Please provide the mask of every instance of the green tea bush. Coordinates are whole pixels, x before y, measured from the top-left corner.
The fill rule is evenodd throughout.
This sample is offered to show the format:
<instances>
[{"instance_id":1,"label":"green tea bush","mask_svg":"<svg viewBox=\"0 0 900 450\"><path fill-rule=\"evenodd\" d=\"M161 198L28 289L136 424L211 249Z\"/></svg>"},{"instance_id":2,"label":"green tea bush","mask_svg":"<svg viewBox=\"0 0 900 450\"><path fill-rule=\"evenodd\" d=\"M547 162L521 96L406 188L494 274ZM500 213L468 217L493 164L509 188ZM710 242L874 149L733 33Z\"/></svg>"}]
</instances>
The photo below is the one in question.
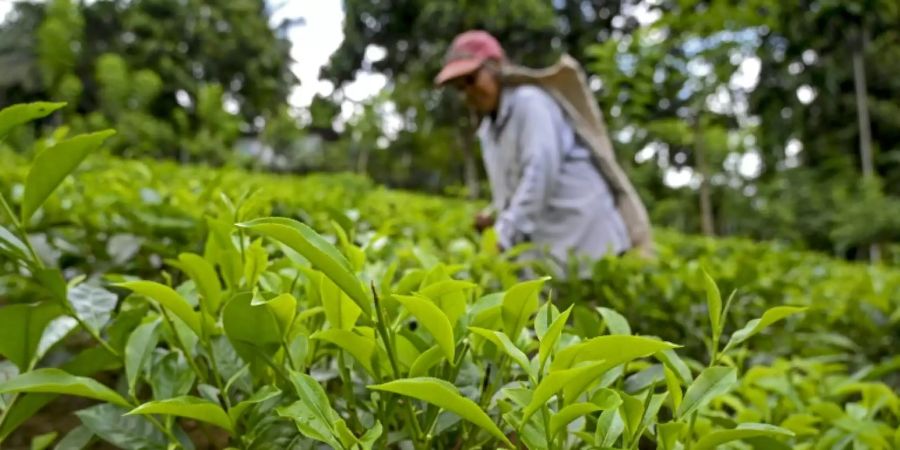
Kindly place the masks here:
<instances>
[{"instance_id":1,"label":"green tea bush","mask_svg":"<svg viewBox=\"0 0 900 450\"><path fill-rule=\"evenodd\" d=\"M110 132L56 139L28 163L4 154L1 199L6 217L0 235L6 304L0 311L0 442L23 441L15 430L58 395L83 397L97 402L75 413L81 425L65 430L56 448L87 448L98 440L125 449L197 448L193 423L223 446L242 449L497 448L569 449L854 448L900 448L900 399L889 383L900 367L889 347L896 341L898 274L890 269L861 267L738 240L714 241L662 233L660 258L650 263L629 257L598 262L592 283L518 279L514 254L498 254L491 233L478 237L468 231L475 204L384 190L353 176L291 177L98 158L80 164ZM54 105L38 104L0 112L0 138L17 122L51 113ZM50 433L31 440L31 448L48 448L59 436Z\"/></svg>"}]
</instances>

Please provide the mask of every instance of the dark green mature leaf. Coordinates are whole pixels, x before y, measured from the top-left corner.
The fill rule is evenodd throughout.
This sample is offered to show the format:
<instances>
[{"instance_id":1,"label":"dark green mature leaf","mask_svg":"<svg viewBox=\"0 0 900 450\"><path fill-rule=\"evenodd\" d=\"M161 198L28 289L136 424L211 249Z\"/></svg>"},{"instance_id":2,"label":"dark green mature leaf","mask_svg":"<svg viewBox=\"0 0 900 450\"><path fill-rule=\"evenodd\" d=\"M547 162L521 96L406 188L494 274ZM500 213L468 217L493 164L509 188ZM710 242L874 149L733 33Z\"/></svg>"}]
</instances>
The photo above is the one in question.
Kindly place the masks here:
<instances>
[{"instance_id":1,"label":"dark green mature leaf","mask_svg":"<svg viewBox=\"0 0 900 450\"><path fill-rule=\"evenodd\" d=\"M342 447L337 433L334 427L334 423L342 420L332 408L324 390L318 382L310 376L296 372L290 372L290 379L300 400L289 406L280 408L276 412L281 416L294 420L301 432L308 437L323 442L337 449Z\"/></svg>"},{"instance_id":2,"label":"dark green mature leaf","mask_svg":"<svg viewBox=\"0 0 900 450\"><path fill-rule=\"evenodd\" d=\"M0 110L0 141L2 141L11 130L18 126L37 119L45 117L62 107L66 106L66 102L51 103L53 102L35 102L33 103L13 105Z\"/></svg>"},{"instance_id":3,"label":"dark green mature leaf","mask_svg":"<svg viewBox=\"0 0 900 450\"><path fill-rule=\"evenodd\" d=\"M491 419L476 403L461 395L453 385L443 380L429 377L420 377L395 380L384 384L369 386L369 389L390 392L414 398L427 402L454 413L480 427L512 448L512 445L501 430L497 427Z\"/></svg>"},{"instance_id":4,"label":"dark green mature leaf","mask_svg":"<svg viewBox=\"0 0 900 450\"><path fill-rule=\"evenodd\" d=\"M147 415L154 414L171 415L193 419L215 425L228 431L233 434L235 430L230 417L220 406L207 400L191 396L180 396L174 398L144 403L128 412L127 415Z\"/></svg>"},{"instance_id":5,"label":"dark green mature leaf","mask_svg":"<svg viewBox=\"0 0 900 450\"><path fill-rule=\"evenodd\" d=\"M743 423L738 425L735 429L727 430L715 430L705 435L691 447L698 450L705 450L719 448L720 445L733 441L759 437L791 437L795 434L786 429L772 425L757 423Z\"/></svg>"},{"instance_id":6,"label":"dark green mature leaf","mask_svg":"<svg viewBox=\"0 0 900 450\"><path fill-rule=\"evenodd\" d=\"M130 336L127 342L124 354L125 362L125 369L129 392L133 397L135 394L135 389L138 378L149 360L156 345L158 340L157 329L160 323L159 319L155 321L138 326Z\"/></svg>"},{"instance_id":7,"label":"dark green mature leaf","mask_svg":"<svg viewBox=\"0 0 900 450\"><path fill-rule=\"evenodd\" d=\"M114 356L102 347L92 347L78 354L71 360L61 366L63 370L73 375L82 376L88 376L102 370L115 370L121 367L118 357ZM15 404L11 407L4 422L0 427L0 440L4 439L29 418L35 414L43 407L58 396L54 394L30 393L19 397Z\"/></svg>"},{"instance_id":8,"label":"dark green mature leaf","mask_svg":"<svg viewBox=\"0 0 900 450\"><path fill-rule=\"evenodd\" d=\"M90 429L83 425L81 425L73 429L60 440L54 448L54 450L82 450L90 443L94 436L94 434Z\"/></svg>"},{"instance_id":9,"label":"dark green mature leaf","mask_svg":"<svg viewBox=\"0 0 900 450\"><path fill-rule=\"evenodd\" d=\"M18 366L21 371L27 370L38 348L44 330L52 320L62 314L62 309L59 305L43 302L35 304L17 304L0 308L0 353Z\"/></svg>"},{"instance_id":10,"label":"dark green mature leaf","mask_svg":"<svg viewBox=\"0 0 900 450\"><path fill-rule=\"evenodd\" d=\"M279 241L301 254L343 290L369 317L372 311L371 302L360 281L353 273L350 264L338 250L307 226L295 220L282 218L263 218L236 225Z\"/></svg>"},{"instance_id":11,"label":"dark green mature leaf","mask_svg":"<svg viewBox=\"0 0 900 450\"><path fill-rule=\"evenodd\" d=\"M686 417L696 410L702 407L715 397L726 393L737 385L737 373L736 368L715 366L707 368L701 373L687 389L681 404L676 413L676 417L681 418Z\"/></svg>"},{"instance_id":12,"label":"dark green mature leaf","mask_svg":"<svg viewBox=\"0 0 900 450\"><path fill-rule=\"evenodd\" d=\"M392 297L402 304L432 336L447 358L452 364L455 360L455 340L453 332L453 327L448 317L429 299L422 297L396 295Z\"/></svg>"},{"instance_id":13,"label":"dark green mature leaf","mask_svg":"<svg viewBox=\"0 0 900 450\"><path fill-rule=\"evenodd\" d=\"M196 375L189 365L183 354L178 351L170 351L161 357L157 355L153 363L150 368L150 377L149 379L153 394L154 399L161 400L181 396L189 392L195 381Z\"/></svg>"},{"instance_id":14,"label":"dark green mature leaf","mask_svg":"<svg viewBox=\"0 0 900 450\"><path fill-rule=\"evenodd\" d=\"M538 279L519 283L510 288L503 296L501 311L502 321L503 319L504 332L513 340L518 339L520 331L528 324L531 317L537 310L539 306L539 301L538 297L541 290L546 281L551 278L548 277Z\"/></svg>"},{"instance_id":15,"label":"dark green mature leaf","mask_svg":"<svg viewBox=\"0 0 900 450\"><path fill-rule=\"evenodd\" d=\"M40 361L52 347L61 341L73 330L78 326L77 320L68 316L62 316L54 319L45 327L40 339L38 346L33 356L33 361Z\"/></svg>"},{"instance_id":16,"label":"dark green mature leaf","mask_svg":"<svg viewBox=\"0 0 900 450\"><path fill-rule=\"evenodd\" d=\"M132 281L119 284L119 286L130 290L137 294L153 299L184 322L197 336L202 336L201 323L200 315L194 310L188 301L177 292L171 288L159 283L148 281Z\"/></svg>"},{"instance_id":17,"label":"dark green mature leaf","mask_svg":"<svg viewBox=\"0 0 900 450\"><path fill-rule=\"evenodd\" d=\"M109 322L112 312L115 308L118 300L116 295L102 288L83 283L67 289L67 298L78 317L89 327L98 332Z\"/></svg>"},{"instance_id":18,"label":"dark green mature leaf","mask_svg":"<svg viewBox=\"0 0 900 450\"><path fill-rule=\"evenodd\" d=\"M745 327L733 333L722 353L726 352L735 346L740 344L763 330L770 325L791 315L803 312L808 308L802 307L779 306L768 309L761 318L754 319L747 323Z\"/></svg>"},{"instance_id":19,"label":"dark green mature leaf","mask_svg":"<svg viewBox=\"0 0 900 450\"><path fill-rule=\"evenodd\" d=\"M8 256L12 259L27 260L29 259L29 252L26 245L16 236L6 228L0 225L0 254L4 254Z\"/></svg>"},{"instance_id":20,"label":"dark green mature leaf","mask_svg":"<svg viewBox=\"0 0 900 450\"><path fill-rule=\"evenodd\" d=\"M63 180L68 175L80 164L89 153L99 148L106 139L115 134L112 129L73 137L44 150L37 155L28 174L25 184L25 190L21 210L21 220L25 224Z\"/></svg>"},{"instance_id":21,"label":"dark green mature leaf","mask_svg":"<svg viewBox=\"0 0 900 450\"><path fill-rule=\"evenodd\" d=\"M264 402L281 395L281 391L275 387L266 385L261 388L249 398L240 402L229 409L228 414L233 424L238 424L244 412L253 405Z\"/></svg>"},{"instance_id":22,"label":"dark green mature leaf","mask_svg":"<svg viewBox=\"0 0 900 450\"><path fill-rule=\"evenodd\" d=\"M90 378L74 376L61 370L52 368L43 368L24 373L10 380L0 384L0 393L19 392L48 393L66 394L96 399L122 406L126 406L130 404L116 392Z\"/></svg>"},{"instance_id":23,"label":"dark green mature leaf","mask_svg":"<svg viewBox=\"0 0 900 450\"><path fill-rule=\"evenodd\" d=\"M75 413L87 429L104 440L120 448L126 449L163 450L167 449L167 442L165 436L143 417L137 416L126 416L127 410L110 404L101 404Z\"/></svg>"}]
</instances>

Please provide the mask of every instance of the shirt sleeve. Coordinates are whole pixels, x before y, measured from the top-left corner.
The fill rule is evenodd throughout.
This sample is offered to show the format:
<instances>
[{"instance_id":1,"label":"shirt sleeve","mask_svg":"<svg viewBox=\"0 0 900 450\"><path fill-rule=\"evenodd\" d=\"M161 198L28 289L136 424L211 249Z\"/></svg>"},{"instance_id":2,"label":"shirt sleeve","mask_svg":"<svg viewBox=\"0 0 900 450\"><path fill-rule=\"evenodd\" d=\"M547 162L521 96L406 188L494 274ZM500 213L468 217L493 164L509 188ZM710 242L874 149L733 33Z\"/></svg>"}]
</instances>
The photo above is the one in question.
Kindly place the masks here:
<instances>
[{"instance_id":1,"label":"shirt sleeve","mask_svg":"<svg viewBox=\"0 0 900 450\"><path fill-rule=\"evenodd\" d=\"M495 227L500 245L504 248L508 248L527 240L534 233L538 217L549 202L552 187L562 165L562 156L558 118L554 117L555 111L538 98L532 97L518 105L511 118L519 132L518 141L520 166L522 170L516 187L508 205L498 216Z\"/></svg>"}]
</instances>

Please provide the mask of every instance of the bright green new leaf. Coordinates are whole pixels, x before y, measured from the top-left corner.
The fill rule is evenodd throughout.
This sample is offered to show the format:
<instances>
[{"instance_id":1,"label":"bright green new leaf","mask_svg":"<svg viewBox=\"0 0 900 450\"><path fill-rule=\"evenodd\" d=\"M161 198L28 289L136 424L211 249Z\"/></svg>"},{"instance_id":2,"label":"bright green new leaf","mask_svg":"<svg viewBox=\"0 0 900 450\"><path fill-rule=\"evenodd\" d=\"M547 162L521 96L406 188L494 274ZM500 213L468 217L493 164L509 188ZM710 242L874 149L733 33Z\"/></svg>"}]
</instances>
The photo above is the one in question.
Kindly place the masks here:
<instances>
[{"instance_id":1,"label":"bright green new leaf","mask_svg":"<svg viewBox=\"0 0 900 450\"><path fill-rule=\"evenodd\" d=\"M474 289L477 285L470 282L450 279L435 282L424 287L417 293L432 300L445 313L452 324L456 324L460 317L464 315L466 311L466 291Z\"/></svg>"},{"instance_id":2,"label":"bright green new leaf","mask_svg":"<svg viewBox=\"0 0 900 450\"><path fill-rule=\"evenodd\" d=\"M188 418L212 424L224 429L233 434L235 430L228 414L218 405L207 400L191 396L182 396L164 400L147 402L128 412L127 415L144 415L155 414L170 415Z\"/></svg>"},{"instance_id":3,"label":"bright green new leaf","mask_svg":"<svg viewBox=\"0 0 900 450\"><path fill-rule=\"evenodd\" d=\"M368 372L374 376L377 375L374 371L372 364L372 360L376 347L376 343L374 338L358 334L351 331L338 329L328 329L317 332L310 337L313 339L319 339L333 344L352 355L363 367Z\"/></svg>"},{"instance_id":4,"label":"bright green new leaf","mask_svg":"<svg viewBox=\"0 0 900 450\"><path fill-rule=\"evenodd\" d=\"M418 399L435 405L439 407L452 412L485 430L508 446L513 447L511 443L493 421L476 403L461 395L453 385L443 380L427 377L394 380L384 384L369 386L370 389L394 393Z\"/></svg>"},{"instance_id":5,"label":"bright green new leaf","mask_svg":"<svg viewBox=\"0 0 900 450\"><path fill-rule=\"evenodd\" d=\"M48 448L56 439L59 433L55 432L51 432L36 436L32 439L30 449L33 450L44 450Z\"/></svg>"},{"instance_id":6,"label":"bright green new leaf","mask_svg":"<svg viewBox=\"0 0 900 450\"><path fill-rule=\"evenodd\" d=\"M50 368L44 368L23 373L12 379L0 384L0 393L24 392L65 394L95 399L122 406L129 406L128 402L117 393L93 379L75 376L58 369Z\"/></svg>"},{"instance_id":7,"label":"bright green new leaf","mask_svg":"<svg viewBox=\"0 0 900 450\"><path fill-rule=\"evenodd\" d=\"M700 450L716 449L719 446L728 442L758 437L791 437L795 435L791 432L783 428L771 425L759 423L741 423L736 428L729 430L719 430L713 431L705 435L690 448Z\"/></svg>"},{"instance_id":8,"label":"bright green new leaf","mask_svg":"<svg viewBox=\"0 0 900 450\"><path fill-rule=\"evenodd\" d=\"M725 394L737 385L737 373L736 368L716 366L704 369L686 391L682 402L676 413L676 417L680 418L686 417L694 411L702 407L717 396Z\"/></svg>"},{"instance_id":9,"label":"bright green new leaf","mask_svg":"<svg viewBox=\"0 0 900 450\"><path fill-rule=\"evenodd\" d=\"M631 335L632 332L630 326L624 316L623 316L614 310L604 307L596 307L597 310L603 318L610 335Z\"/></svg>"},{"instance_id":10,"label":"bright green new leaf","mask_svg":"<svg viewBox=\"0 0 900 450\"><path fill-rule=\"evenodd\" d=\"M592 381L596 381L606 368L604 361L596 361L580 367L557 371L551 371L547 376L543 378L535 389L530 403L523 412L523 422L527 422L530 417L557 393L563 389L567 399L572 399L579 393L570 388L576 385L585 387Z\"/></svg>"},{"instance_id":11,"label":"bright green new leaf","mask_svg":"<svg viewBox=\"0 0 900 450\"><path fill-rule=\"evenodd\" d=\"M11 130L18 126L37 119L45 117L66 105L65 101L56 103L48 102L36 102L26 104L16 104L0 110L0 141L2 141Z\"/></svg>"},{"instance_id":12,"label":"bright green new leaf","mask_svg":"<svg viewBox=\"0 0 900 450\"><path fill-rule=\"evenodd\" d=\"M667 367L664 367L664 373L668 391L672 397L672 406L676 411L679 408L683 399L683 394L681 388L680 382L674 372Z\"/></svg>"},{"instance_id":13,"label":"bright green new leaf","mask_svg":"<svg viewBox=\"0 0 900 450\"><path fill-rule=\"evenodd\" d=\"M577 418L594 412L601 409L598 405L584 402L586 403L577 403L569 405L551 416L550 421L550 434L554 435L571 422Z\"/></svg>"},{"instance_id":14,"label":"bright green new leaf","mask_svg":"<svg viewBox=\"0 0 900 450\"><path fill-rule=\"evenodd\" d=\"M198 291L201 296L201 305L206 312L215 317L222 302L222 291L221 286L213 265L201 256L193 253L181 253L178 258L181 265L181 269L195 282Z\"/></svg>"},{"instance_id":15,"label":"bright green new leaf","mask_svg":"<svg viewBox=\"0 0 900 450\"><path fill-rule=\"evenodd\" d=\"M682 422L668 422L657 426L657 440L660 450L675 450L677 442L681 439L688 426Z\"/></svg>"},{"instance_id":16,"label":"bright green new leaf","mask_svg":"<svg viewBox=\"0 0 900 450\"><path fill-rule=\"evenodd\" d=\"M716 341L721 331L720 325L722 318L722 304L721 295L717 285L710 275L705 271L703 271L704 280L707 299L707 305L712 331Z\"/></svg>"},{"instance_id":17,"label":"bright green new leaf","mask_svg":"<svg viewBox=\"0 0 900 450\"><path fill-rule=\"evenodd\" d=\"M283 218L263 218L236 225L279 241L296 251L306 258L344 291L369 317L372 311L369 298L362 286L360 280L353 274L351 266L344 256L331 244L306 225L295 220Z\"/></svg>"},{"instance_id":18,"label":"bright green new leaf","mask_svg":"<svg viewBox=\"0 0 900 450\"><path fill-rule=\"evenodd\" d=\"M298 396L299 400L291 405L277 409L279 416L290 418L294 420L301 432L309 437L326 443L334 448L341 448L340 437L334 427L335 423L342 420L331 406L326 393L318 381L308 375L291 371L290 378Z\"/></svg>"},{"instance_id":19,"label":"bright green new leaf","mask_svg":"<svg viewBox=\"0 0 900 450\"><path fill-rule=\"evenodd\" d=\"M644 414L644 400L640 398L623 393L619 393L623 401L619 408L619 409L624 421L626 431L633 441L639 429L641 420Z\"/></svg>"},{"instance_id":20,"label":"bright green new leaf","mask_svg":"<svg viewBox=\"0 0 900 450\"><path fill-rule=\"evenodd\" d=\"M156 282L148 281L132 281L119 284L118 286L128 289L139 295L147 297L157 302L180 319L198 336L202 336L200 315L193 309L186 299L173 289L165 285Z\"/></svg>"},{"instance_id":21,"label":"bright green new leaf","mask_svg":"<svg viewBox=\"0 0 900 450\"><path fill-rule=\"evenodd\" d=\"M502 301L501 313L504 330L509 337L513 340L518 339L520 332L528 323L532 314L539 308L539 294L546 281L551 278L547 277L538 279L519 283L511 287L504 295Z\"/></svg>"},{"instance_id":22,"label":"bright green new leaf","mask_svg":"<svg viewBox=\"0 0 900 450\"><path fill-rule=\"evenodd\" d=\"M149 360L152 353L156 346L158 338L157 331L160 321L155 319L155 321L138 326L129 337L125 349L125 369L129 392L133 396L135 396L135 389L138 378Z\"/></svg>"},{"instance_id":23,"label":"bright green new leaf","mask_svg":"<svg viewBox=\"0 0 900 450\"><path fill-rule=\"evenodd\" d=\"M526 355L502 332L475 327L469 327L469 330L479 336L493 343L495 346L503 351L519 364L533 382L537 380L537 375L531 365Z\"/></svg>"},{"instance_id":24,"label":"bright green new leaf","mask_svg":"<svg viewBox=\"0 0 900 450\"><path fill-rule=\"evenodd\" d=\"M0 308L0 355L4 356L11 361L23 372L29 369L30 364L37 350L44 331L48 324L63 313L62 308L55 303L43 302L34 304L16 304Z\"/></svg>"},{"instance_id":25,"label":"bright green new leaf","mask_svg":"<svg viewBox=\"0 0 900 450\"><path fill-rule=\"evenodd\" d=\"M42 151L36 156L27 176L24 195L21 208L21 221L26 223L64 179L68 175L82 162L89 153L99 148L106 139L115 134L112 129L99 132L72 137Z\"/></svg>"},{"instance_id":26,"label":"bright green new leaf","mask_svg":"<svg viewBox=\"0 0 900 450\"><path fill-rule=\"evenodd\" d=\"M270 385L265 385L250 397L240 402L229 409L228 414L232 423L237 424L245 411L250 407L256 404L264 402L273 398L281 394L281 391L275 387Z\"/></svg>"},{"instance_id":27,"label":"bright green new leaf","mask_svg":"<svg viewBox=\"0 0 900 450\"><path fill-rule=\"evenodd\" d=\"M673 349L665 349L655 354L654 356L676 375L682 384L689 384L694 380L690 369L687 365Z\"/></svg>"},{"instance_id":28,"label":"bright green new leaf","mask_svg":"<svg viewBox=\"0 0 900 450\"><path fill-rule=\"evenodd\" d=\"M542 370L548 357L553 353L553 350L565 326L573 307L572 305L558 316L556 318L547 329L540 341L539 350L539 366Z\"/></svg>"},{"instance_id":29,"label":"bright green new leaf","mask_svg":"<svg viewBox=\"0 0 900 450\"><path fill-rule=\"evenodd\" d=\"M723 352L724 353L736 346L742 343L751 337L757 334L770 325L789 316L805 311L807 307L800 307L780 306L768 309L761 318L754 319L747 323L745 327L733 333Z\"/></svg>"},{"instance_id":30,"label":"bright green new leaf","mask_svg":"<svg viewBox=\"0 0 900 450\"><path fill-rule=\"evenodd\" d=\"M277 323L283 336L287 336L290 330L297 312L297 300L291 293L284 293L267 300L260 296L255 296L251 301L251 306L258 307L264 307L268 309Z\"/></svg>"},{"instance_id":31,"label":"bright green new leaf","mask_svg":"<svg viewBox=\"0 0 900 450\"><path fill-rule=\"evenodd\" d=\"M440 347L451 364L455 363L455 342L452 325L449 319L432 301L424 297L406 296L395 295L393 298L402 304L432 336Z\"/></svg>"},{"instance_id":32,"label":"bright green new leaf","mask_svg":"<svg viewBox=\"0 0 900 450\"><path fill-rule=\"evenodd\" d=\"M331 326L338 329L351 330L355 325L362 311L357 304L352 301L347 294L342 291L336 284L320 272L315 271L313 277L314 283L317 283L321 302L324 309L326 318Z\"/></svg>"},{"instance_id":33,"label":"bright green new leaf","mask_svg":"<svg viewBox=\"0 0 900 450\"><path fill-rule=\"evenodd\" d=\"M438 345L434 345L424 352L421 353L411 366L409 372L409 377L413 378L425 376L429 370L443 359L444 355L443 350Z\"/></svg>"},{"instance_id":34,"label":"bright green new leaf","mask_svg":"<svg viewBox=\"0 0 900 450\"><path fill-rule=\"evenodd\" d=\"M380 438L383 432L383 428L380 421L376 421L374 426L368 429L359 439L359 444L363 450L372 450L376 441Z\"/></svg>"},{"instance_id":35,"label":"bright green new leaf","mask_svg":"<svg viewBox=\"0 0 900 450\"><path fill-rule=\"evenodd\" d=\"M621 397L617 391L607 388L601 388L594 392L591 398L591 402L597 405L601 409L605 410L618 408L622 403Z\"/></svg>"},{"instance_id":36,"label":"bright green new leaf","mask_svg":"<svg viewBox=\"0 0 900 450\"><path fill-rule=\"evenodd\" d=\"M251 289L256 285L261 275L266 269L268 265L268 254L262 245L262 241L257 238L245 251L245 260L243 273L246 286Z\"/></svg>"},{"instance_id":37,"label":"bright green new leaf","mask_svg":"<svg viewBox=\"0 0 900 450\"><path fill-rule=\"evenodd\" d=\"M588 361L605 360L610 368L635 359L645 357L666 349L679 347L674 344L656 339L641 336L607 335L596 337L560 350L551 365L551 370L557 370L571 367L580 362Z\"/></svg>"},{"instance_id":38,"label":"bright green new leaf","mask_svg":"<svg viewBox=\"0 0 900 450\"><path fill-rule=\"evenodd\" d=\"M543 340L545 334L552 323L560 313L554 304L550 301L543 304L538 310L534 317L533 326L535 333L539 340Z\"/></svg>"}]
</instances>

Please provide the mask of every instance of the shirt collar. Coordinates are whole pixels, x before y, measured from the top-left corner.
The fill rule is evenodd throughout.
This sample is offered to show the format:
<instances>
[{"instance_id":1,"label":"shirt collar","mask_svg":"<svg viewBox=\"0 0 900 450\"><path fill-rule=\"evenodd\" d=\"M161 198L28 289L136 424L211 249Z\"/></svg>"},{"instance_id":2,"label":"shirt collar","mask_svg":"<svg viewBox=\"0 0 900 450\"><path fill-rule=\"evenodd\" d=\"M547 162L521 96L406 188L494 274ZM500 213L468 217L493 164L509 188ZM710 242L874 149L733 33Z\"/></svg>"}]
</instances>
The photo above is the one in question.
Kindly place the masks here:
<instances>
[{"instance_id":1,"label":"shirt collar","mask_svg":"<svg viewBox=\"0 0 900 450\"><path fill-rule=\"evenodd\" d=\"M512 88L503 88L500 97L496 117L493 121L489 116L487 119L491 126L490 128L498 135L507 124L513 109L512 95L513 91Z\"/></svg>"}]
</instances>

